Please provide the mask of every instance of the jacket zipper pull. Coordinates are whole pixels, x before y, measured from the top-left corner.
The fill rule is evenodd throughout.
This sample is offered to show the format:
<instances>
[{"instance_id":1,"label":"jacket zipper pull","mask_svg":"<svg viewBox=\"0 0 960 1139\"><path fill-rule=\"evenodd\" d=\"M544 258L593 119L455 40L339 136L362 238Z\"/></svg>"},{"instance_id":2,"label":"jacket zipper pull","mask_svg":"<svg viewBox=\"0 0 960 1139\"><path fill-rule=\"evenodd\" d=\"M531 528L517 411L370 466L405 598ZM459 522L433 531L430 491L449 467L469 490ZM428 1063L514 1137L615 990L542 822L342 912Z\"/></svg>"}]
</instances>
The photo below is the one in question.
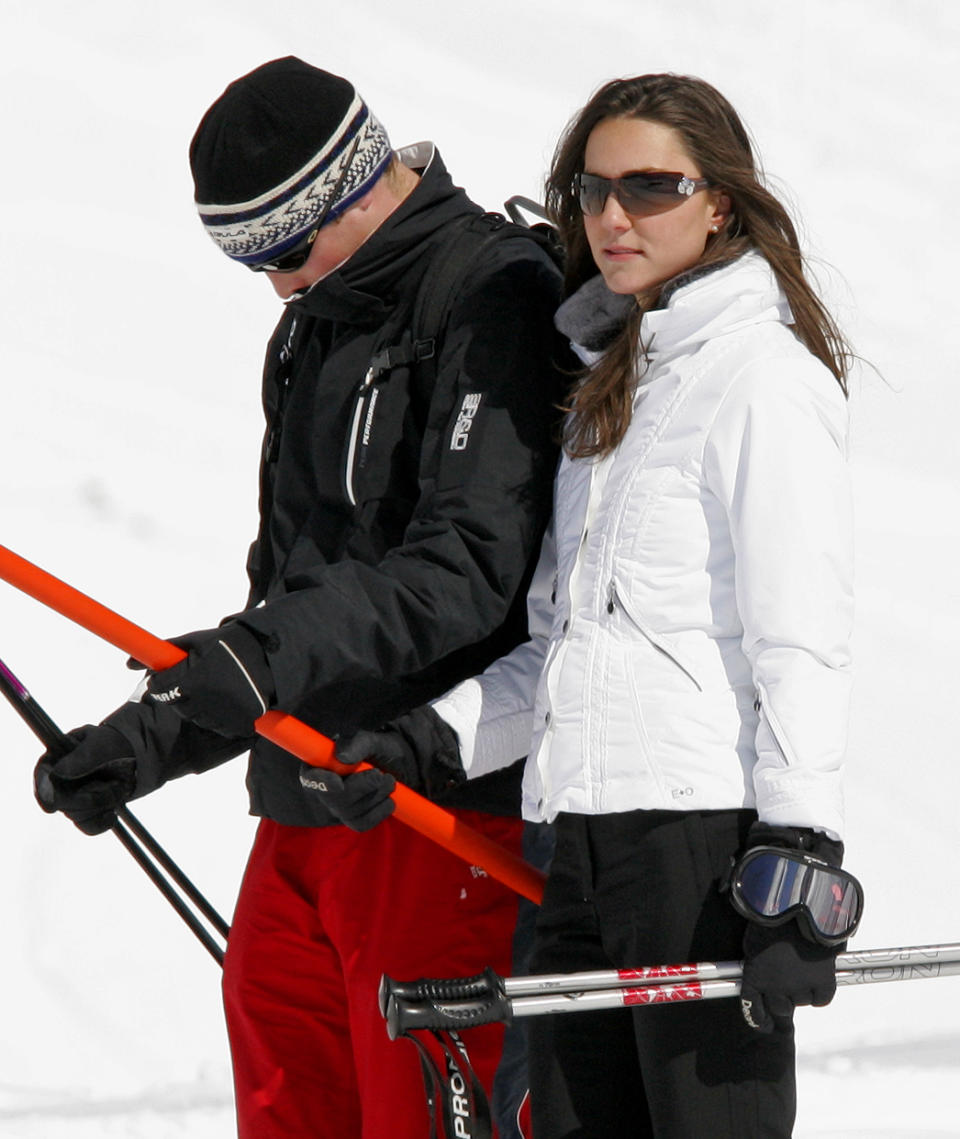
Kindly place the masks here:
<instances>
[{"instance_id":1,"label":"jacket zipper pull","mask_svg":"<svg viewBox=\"0 0 960 1139\"><path fill-rule=\"evenodd\" d=\"M608 590L608 598L606 608L608 613L612 614L614 612L616 599L617 595L615 582L611 581Z\"/></svg>"},{"instance_id":2,"label":"jacket zipper pull","mask_svg":"<svg viewBox=\"0 0 960 1139\"><path fill-rule=\"evenodd\" d=\"M375 373L372 364L368 369L359 387L359 394L361 399L363 398L368 390L373 384L375 380Z\"/></svg>"}]
</instances>

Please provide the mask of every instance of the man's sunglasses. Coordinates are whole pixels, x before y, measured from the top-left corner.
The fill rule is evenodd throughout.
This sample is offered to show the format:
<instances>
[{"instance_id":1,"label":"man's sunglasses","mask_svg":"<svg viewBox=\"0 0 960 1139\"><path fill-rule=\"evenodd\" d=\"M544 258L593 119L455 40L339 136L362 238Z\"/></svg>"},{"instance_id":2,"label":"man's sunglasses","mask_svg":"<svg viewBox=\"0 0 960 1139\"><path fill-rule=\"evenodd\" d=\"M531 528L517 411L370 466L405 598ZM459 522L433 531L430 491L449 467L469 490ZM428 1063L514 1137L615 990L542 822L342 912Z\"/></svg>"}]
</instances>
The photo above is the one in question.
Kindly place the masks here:
<instances>
[{"instance_id":1,"label":"man's sunglasses","mask_svg":"<svg viewBox=\"0 0 960 1139\"><path fill-rule=\"evenodd\" d=\"M339 192L344 182L358 148L360 139L358 134L354 141L345 163L323 208L316 221L304 238L284 254L270 261L248 266L253 272L268 272L289 273L300 269L309 258L312 246L318 234L325 223L333 206L338 199Z\"/></svg>"},{"instance_id":2,"label":"man's sunglasses","mask_svg":"<svg viewBox=\"0 0 960 1139\"><path fill-rule=\"evenodd\" d=\"M600 216L610 195L614 196L626 213L639 216L663 211L679 204L697 191L710 185L706 178L693 179L681 173L656 171L631 173L619 178L606 178L593 174L579 173L574 176L574 187L582 212L588 216Z\"/></svg>"}]
</instances>

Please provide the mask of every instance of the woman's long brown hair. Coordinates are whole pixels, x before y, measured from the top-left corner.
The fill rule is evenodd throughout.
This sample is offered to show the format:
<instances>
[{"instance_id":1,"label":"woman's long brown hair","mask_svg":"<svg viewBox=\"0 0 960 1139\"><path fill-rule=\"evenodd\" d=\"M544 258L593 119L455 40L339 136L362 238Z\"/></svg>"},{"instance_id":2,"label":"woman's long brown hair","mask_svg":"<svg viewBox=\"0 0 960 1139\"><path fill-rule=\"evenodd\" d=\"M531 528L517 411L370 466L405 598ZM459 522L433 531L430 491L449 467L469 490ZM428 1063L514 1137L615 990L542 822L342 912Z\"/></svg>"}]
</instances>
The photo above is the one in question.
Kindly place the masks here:
<instances>
[{"instance_id":1,"label":"woman's long brown hair","mask_svg":"<svg viewBox=\"0 0 960 1139\"><path fill-rule=\"evenodd\" d=\"M567 253L565 289L568 296L598 272L585 235L582 212L573 187L574 175L583 171L586 144L594 127L609 118L641 118L673 128L712 189L726 193L732 205L729 219L717 234L711 234L698 265L725 264L752 249L759 251L770 264L789 302L797 337L835 376L846 396L850 351L845 339L807 279L796 230L787 210L763 183L747 131L733 107L713 86L696 78L671 74L654 74L612 81L601 87L571 122L557 145L546 186L546 207L558 229ZM636 382L642 373L641 321L644 313L658 305L663 283L641 295L625 326L574 390L569 400L565 447L572 458L607 454L617 446L629 425Z\"/></svg>"}]
</instances>

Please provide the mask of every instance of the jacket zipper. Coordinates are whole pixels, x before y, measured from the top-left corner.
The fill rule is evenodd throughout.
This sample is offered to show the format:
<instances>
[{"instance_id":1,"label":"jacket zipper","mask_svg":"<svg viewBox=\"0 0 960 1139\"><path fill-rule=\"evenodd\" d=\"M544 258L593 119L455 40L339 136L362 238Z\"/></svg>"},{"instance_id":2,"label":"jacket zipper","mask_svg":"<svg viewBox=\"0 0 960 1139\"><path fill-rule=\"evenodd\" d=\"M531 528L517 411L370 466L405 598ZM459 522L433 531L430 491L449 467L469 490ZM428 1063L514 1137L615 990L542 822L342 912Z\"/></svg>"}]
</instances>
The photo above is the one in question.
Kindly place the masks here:
<instances>
[{"instance_id":1,"label":"jacket zipper","mask_svg":"<svg viewBox=\"0 0 960 1139\"><path fill-rule=\"evenodd\" d=\"M267 463L275 463L279 454L285 408L292 377L293 352L292 347L299 319L294 316L286 341L279 351L279 365L277 379L278 392L277 405L270 428L265 449L265 458Z\"/></svg>"},{"instance_id":2,"label":"jacket zipper","mask_svg":"<svg viewBox=\"0 0 960 1139\"><path fill-rule=\"evenodd\" d=\"M357 393L350 431L349 443L345 464L344 479L346 494L351 506L357 506L354 478L354 471L362 435L369 432L378 392L375 386L376 374L372 365L367 371Z\"/></svg>"},{"instance_id":3,"label":"jacket zipper","mask_svg":"<svg viewBox=\"0 0 960 1139\"><path fill-rule=\"evenodd\" d=\"M607 612L613 614L618 604L630 620L647 640L677 666L691 681L699 691L703 692L703 687L691 671L675 654L660 636L648 628L625 602L618 592L616 581L611 579L608 589Z\"/></svg>"}]
</instances>

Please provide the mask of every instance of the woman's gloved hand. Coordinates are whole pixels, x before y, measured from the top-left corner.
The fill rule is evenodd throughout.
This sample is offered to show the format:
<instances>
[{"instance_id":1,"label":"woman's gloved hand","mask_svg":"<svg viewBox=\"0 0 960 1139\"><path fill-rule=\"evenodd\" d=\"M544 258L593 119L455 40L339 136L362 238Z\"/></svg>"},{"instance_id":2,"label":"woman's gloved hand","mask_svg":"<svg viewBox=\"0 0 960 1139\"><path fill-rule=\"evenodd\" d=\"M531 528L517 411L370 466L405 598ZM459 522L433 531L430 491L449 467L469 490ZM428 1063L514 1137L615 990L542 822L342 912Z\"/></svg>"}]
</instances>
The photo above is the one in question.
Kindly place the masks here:
<instances>
[{"instance_id":1,"label":"woman's gloved hand","mask_svg":"<svg viewBox=\"0 0 960 1139\"><path fill-rule=\"evenodd\" d=\"M836 991L835 965L837 954L845 949L845 943L828 946L817 941L801 913L776 926L748 919L743 946L744 960L740 999L742 1012L748 1025L765 1034L790 1025L796 1005L823 1006L829 1004ZM844 845L819 832L803 828L775 827L757 822L750 830L747 850L760 846L772 846L811 854L833 867L840 867Z\"/></svg>"},{"instance_id":2,"label":"woman's gloved hand","mask_svg":"<svg viewBox=\"0 0 960 1139\"><path fill-rule=\"evenodd\" d=\"M377 731L362 731L337 742L337 759L344 764L371 763L374 769L341 776L303 763L300 769L300 782L305 791L322 796L324 805L341 822L355 830L364 831L384 820L395 808L390 796L397 781L431 798L456 787L467 778L460 760L459 743L455 732L428 704L395 719Z\"/></svg>"}]
</instances>

